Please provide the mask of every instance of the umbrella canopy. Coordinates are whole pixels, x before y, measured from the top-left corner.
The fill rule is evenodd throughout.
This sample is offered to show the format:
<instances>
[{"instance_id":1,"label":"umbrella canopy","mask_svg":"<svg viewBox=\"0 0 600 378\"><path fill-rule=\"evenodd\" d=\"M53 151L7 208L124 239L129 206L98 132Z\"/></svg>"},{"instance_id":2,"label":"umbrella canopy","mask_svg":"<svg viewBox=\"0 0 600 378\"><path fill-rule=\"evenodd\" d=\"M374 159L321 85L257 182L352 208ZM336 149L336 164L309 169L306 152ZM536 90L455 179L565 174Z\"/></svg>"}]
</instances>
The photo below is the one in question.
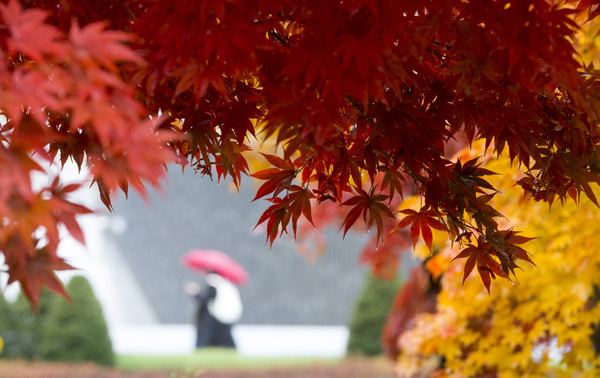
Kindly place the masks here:
<instances>
[{"instance_id":1,"label":"umbrella canopy","mask_svg":"<svg viewBox=\"0 0 600 378\"><path fill-rule=\"evenodd\" d=\"M230 257L224 253L216 250L202 249L197 249L187 252L182 258L182 262L184 265L200 272L212 271L220 275L235 284L239 285L243 285L247 283L249 279L248 274L242 266Z\"/></svg>"}]
</instances>

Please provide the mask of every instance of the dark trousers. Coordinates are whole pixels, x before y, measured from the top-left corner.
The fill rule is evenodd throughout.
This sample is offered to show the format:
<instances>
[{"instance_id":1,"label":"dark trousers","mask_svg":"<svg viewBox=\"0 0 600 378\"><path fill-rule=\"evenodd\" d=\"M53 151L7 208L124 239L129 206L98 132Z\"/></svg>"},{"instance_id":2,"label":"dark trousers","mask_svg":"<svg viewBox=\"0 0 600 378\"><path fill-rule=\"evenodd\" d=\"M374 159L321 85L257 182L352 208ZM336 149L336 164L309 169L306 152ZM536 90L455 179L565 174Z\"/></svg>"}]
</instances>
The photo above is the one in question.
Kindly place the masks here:
<instances>
[{"instance_id":1,"label":"dark trousers","mask_svg":"<svg viewBox=\"0 0 600 378\"><path fill-rule=\"evenodd\" d=\"M231 325L222 323L220 322L206 311L202 311L196 322L197 331L196 346L197 348L213 346L235 348L235 344L231 334Z\"/></svg>"}]
</instances>

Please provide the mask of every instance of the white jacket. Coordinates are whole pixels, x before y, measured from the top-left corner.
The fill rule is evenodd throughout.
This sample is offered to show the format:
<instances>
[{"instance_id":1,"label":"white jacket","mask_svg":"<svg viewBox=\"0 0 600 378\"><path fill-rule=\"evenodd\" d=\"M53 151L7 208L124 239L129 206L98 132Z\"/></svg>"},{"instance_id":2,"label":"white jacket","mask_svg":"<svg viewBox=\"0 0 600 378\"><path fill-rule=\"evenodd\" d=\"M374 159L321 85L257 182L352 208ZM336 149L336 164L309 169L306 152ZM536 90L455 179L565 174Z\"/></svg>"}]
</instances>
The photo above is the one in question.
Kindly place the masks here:
<instances>
[{"instance_id":1,"label":"white jacket","mask_svg":"<svg viewBox=\"0 0 600 378\"><path fill-rule=\"evenodd\" d=\"M241 317L243 309L238 289L234 284L217 274L210 273L205 278L207 283L216 288L216 296L213 301L210 301L207 306L209 313L222 323L227 324L232 324L238 322Z\"/></svg>"}]
</instances>

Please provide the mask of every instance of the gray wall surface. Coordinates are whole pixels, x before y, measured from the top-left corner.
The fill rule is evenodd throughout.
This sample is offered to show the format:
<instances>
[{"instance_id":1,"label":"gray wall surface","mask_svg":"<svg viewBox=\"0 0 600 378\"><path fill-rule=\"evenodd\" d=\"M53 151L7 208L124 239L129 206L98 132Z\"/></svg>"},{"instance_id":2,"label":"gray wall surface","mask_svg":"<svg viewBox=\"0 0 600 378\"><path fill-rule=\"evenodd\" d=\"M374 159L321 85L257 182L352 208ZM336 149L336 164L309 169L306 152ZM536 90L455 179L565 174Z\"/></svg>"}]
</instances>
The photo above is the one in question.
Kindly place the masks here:
<instances>
[{"instance_id":1,"label":"gray wall surface","mask_svg":"<svg viewBox=\"0 0 600 378\"><path fill-rule=\"evenodd\" d=\"M265 244L266 236L264 230L253 229L261 214L269 206L266 201L251 202L256 190L248 180L243 183L239 193L230 189L229 181L218 185L208 177L202 178L188 169L183 176L179 167L169 167L169 181L162 194L150 191L150 203L145 203L136 193L130 193L129 199L119 198L114 201L114 213L109 217L115 222L125 223L124 232L108 234L133 272L160 321L164 323L190 323L193 313L193 301L183 290L184 283L191 280L202 282L201 276L181 265L180 257L189 250L199 248L217 249L227 253L245 267L250 276L249 284L240 288L244 311L241 324L339 325L348 323L351 311L365 276L366 268L358 264L358 256L366 238L349 233L344 241L338 230L328 230L326 253L312 263L298 252L292 237L284 237L274 243L272 250Z\"/></svg>"}]
</instances>

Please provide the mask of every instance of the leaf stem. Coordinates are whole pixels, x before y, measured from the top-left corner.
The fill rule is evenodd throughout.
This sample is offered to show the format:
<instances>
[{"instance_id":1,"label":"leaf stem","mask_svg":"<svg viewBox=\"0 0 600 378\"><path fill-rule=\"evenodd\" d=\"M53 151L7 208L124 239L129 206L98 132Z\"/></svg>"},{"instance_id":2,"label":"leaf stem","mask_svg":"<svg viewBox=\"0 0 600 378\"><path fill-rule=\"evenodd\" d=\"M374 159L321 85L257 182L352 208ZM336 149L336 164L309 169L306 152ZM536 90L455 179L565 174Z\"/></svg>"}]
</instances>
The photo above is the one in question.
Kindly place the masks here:
<instances>
[{"instance_id":1,"label":"leaf stem","mask_svg":"<svg viewBox=\"0 0 600 378\"><path fill-rule=\"evenodd\" d=\"M375 125L375 121L364 112L360 107L350 96L346 96L346 98L350 103L359 113L362 116L373 125Z\"/></svg>"}]
</instances>

